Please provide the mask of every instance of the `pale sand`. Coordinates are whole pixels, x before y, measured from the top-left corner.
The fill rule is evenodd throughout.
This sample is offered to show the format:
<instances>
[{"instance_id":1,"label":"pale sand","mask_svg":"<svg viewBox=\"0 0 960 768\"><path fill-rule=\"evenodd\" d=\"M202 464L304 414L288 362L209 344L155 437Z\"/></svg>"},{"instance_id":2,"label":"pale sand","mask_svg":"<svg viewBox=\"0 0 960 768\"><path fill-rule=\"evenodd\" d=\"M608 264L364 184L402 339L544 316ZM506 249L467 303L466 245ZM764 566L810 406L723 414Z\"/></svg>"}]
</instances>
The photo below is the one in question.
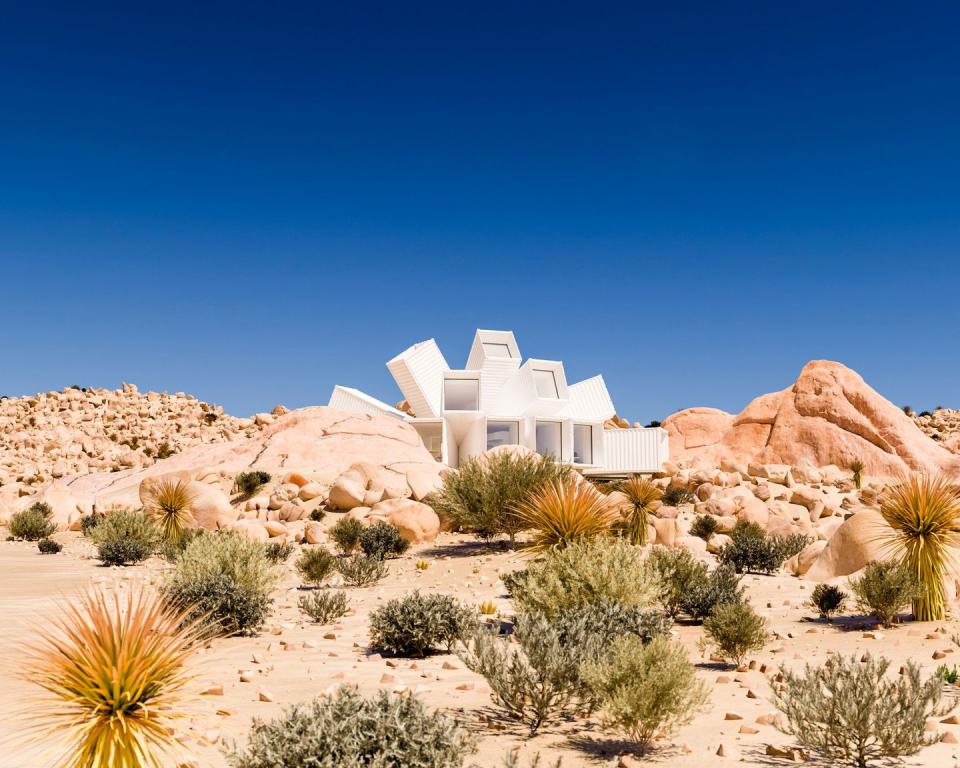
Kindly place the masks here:
<instances>
[{"instance_id":1,"label":"pale sand","mask_svg":"<svg viewBox=\"0 0 960 768\"><path fill-rule=\"evenodd\" d=\"M471 604L492 598L509 613L509 602L497 585L497 573L518 567L524 561L518 554L497 548L484 549L465 536L443 535L436 545L424 545L390 564L390 576L379 587L347 590L357 613L333 628L304 622L297 608L298 589L291 558L268 625L258 637L217 640L201 660L201 685L223 684L225 695L200 697L198 708L209 736L243 741L252 717L273 718L291 703L307 700L340 681L356 682L365 693L378 690L383 674L393 675L398 684L416 688L430 706L442 708L465 723L479 738L479 750L472 761L484 768L499 766L508 750L519 745L524 755L562 756L565 767L616 765L616 756L630 747L586 720L546 727L531 740L524 726L498 717L482 678L466 670L455 656L438 654L422 660L368 660L368 613L382 601L415 590L448 592ZM746 577L750 598L780 636L753 657L759 669L743 673L702 665L697 672L712 686L711 709L659 746L644 762L668 766L787 765L789 761L765 756L767 744L790 746L792 740L771 726L754 723L758 716L775 711L769 700L769 685L759 666L822 661L828 653L883 653L897 666L911 656L931 673L942 662L931 659L936 650L948 651L948 664L958 657L948 638L960 629L956 620L937 625L904 625L870 640L848 620L841 627L803 620L813 614L804 605L812 585L789 576L759 577ZM92 547L77 534L60 534L56 537L68 546L60 555L40 556L33 544L0 542L0 640L5 654L0 674L0 739L4 740L0 763L3 768L36 768L37 756L17 743L16 723L9 718L31 687L15 677L18 647L30 633L27 625L53 612L57 596L96 580L111 588L135 581L157 579L166 566L159 560L127 569L105 569L90 558ZM909 765L946 766L956 763L960 745L939 742L907 761ZM682 625L675 629L696 662L707 664L697 647L702 628ZM201 765L227 765L217 748L196 748ZM960 725L936 724L939 733L960 736ZM252 670L256 682L239 683L240 670ZM431 567L421 574L413 565L421 557L430 561ZM269 690L274 702L258 702L259 689ZM741 725L757 728L757 734L738 734ZM743 720L725 720L729 712L739 714ZM251 661L254 653L264 656L261 665ZM940 626L946 633L925 639ZM456 665L454 670L441 669L445 661ZM316 648L303 648L303 641L314 641ZM721 675L731 682L716 683ZM228 716L215 714L225 707ZM721 744L725 755L715 755Z\"/></svg>"}]
</instances>

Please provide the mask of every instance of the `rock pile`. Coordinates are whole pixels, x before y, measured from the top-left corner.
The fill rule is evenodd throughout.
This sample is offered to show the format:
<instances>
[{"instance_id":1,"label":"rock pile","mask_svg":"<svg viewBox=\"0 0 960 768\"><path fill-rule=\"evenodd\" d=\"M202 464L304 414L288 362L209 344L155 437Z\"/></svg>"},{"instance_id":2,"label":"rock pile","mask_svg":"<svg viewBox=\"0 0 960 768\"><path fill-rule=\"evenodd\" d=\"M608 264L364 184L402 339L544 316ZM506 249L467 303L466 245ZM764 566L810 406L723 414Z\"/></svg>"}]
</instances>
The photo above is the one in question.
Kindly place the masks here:
<instances>
[{"instance_id":1,"label":"rock pile","mask_svg":"<svg viewBox=\"0 0 960 768\"><path fill-rule=\"evenodd\" d=\"M942 445L948 450L955 454L960 454L960 410L944 408L939 408L931 412L923 412L919 415L911 414L918 427L929 437Z\"/></svg>"}]
</instances>

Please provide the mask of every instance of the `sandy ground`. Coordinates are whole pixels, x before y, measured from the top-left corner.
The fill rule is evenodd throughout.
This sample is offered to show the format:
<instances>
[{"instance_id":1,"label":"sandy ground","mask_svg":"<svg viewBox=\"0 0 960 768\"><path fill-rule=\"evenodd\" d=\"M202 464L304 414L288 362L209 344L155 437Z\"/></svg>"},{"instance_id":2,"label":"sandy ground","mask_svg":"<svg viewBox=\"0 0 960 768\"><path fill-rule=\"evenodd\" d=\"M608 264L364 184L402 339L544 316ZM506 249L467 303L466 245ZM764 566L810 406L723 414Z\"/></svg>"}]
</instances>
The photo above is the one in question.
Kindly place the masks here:
<instances>
[{"instance_id":1,"label":"sandy ground","mask_svg":"<svg viewBox=\"0 0 960 768\"><path fill-rule=\"evenodd\" d=\"M244 740L252 718L274 718L289 704L306 700L343 681L355 683L365 692L408 685L430 705L444 709L475 733L480 744L473 761L483 768L500 766L507 752L519 746L524 757L540 752L544 758L562 757L565 768L613 765L630 746L603 732L595 721L578 721L545 727L536 738L528 738L526 727L500 717L482 678L467 671L454 655L436 655L420 660L382 658L368 649L368 615L380 602L416 589L450 593L471 604L491 598L509 615L510 607L496 574L521 566L524 560L516 553L480 545L466 537L445 534L435 544L420 546L390 564L390 576L380 585L367 589L347 588L355 613L333 627L305 622L297 607L299 591L291 557L268 624L258 637L219 639L199 658L199 689L221 683L224 695L198 697L197 733L215 745L192 744L199 765L224 766L223 743ZM938 624L909 624L881 633L865 632L861 620L845 620L829 625L813 620L805 603L812 585L794 577L749 577L745 580L752 603L767 616L774 636L764 650L752 657L755 669L739 673L710 664L696 647L703 629L685 624L674 628L712 689L710 710L658 746L643 762L668 766L786 765L792 761L765 755L767 745L791 746L791 739L756 718L775 711L769 700L768 677L780 663L793 665L822 660L830 653L883 653L897 665L911 657L931 672L943 662L932 659L935 651L946 651L948 665L958 657L948 638L960 630L956 620ZM33 544L0 541L0 645L3 649L0 690L0 768L36 768L38 756L18 742L16 721L10 718L32 686L16 677L18 647L31 632L30 626L54 611L58 597L95 581L112 590L135 581L157 581L166 566L161 560L125 569L103 568L92 557L92 547L77 534L57 534L66 549L58 555L40 556ZM957 763L960 745L947 742L960 737L960 725L931 723L938 733L951 735L907 761L908 765L951 766ZM431 564L425 572L414 568L420 558ZM251 673L252 682L240 682L241 672Z\"/></svg>"}]
</instances>

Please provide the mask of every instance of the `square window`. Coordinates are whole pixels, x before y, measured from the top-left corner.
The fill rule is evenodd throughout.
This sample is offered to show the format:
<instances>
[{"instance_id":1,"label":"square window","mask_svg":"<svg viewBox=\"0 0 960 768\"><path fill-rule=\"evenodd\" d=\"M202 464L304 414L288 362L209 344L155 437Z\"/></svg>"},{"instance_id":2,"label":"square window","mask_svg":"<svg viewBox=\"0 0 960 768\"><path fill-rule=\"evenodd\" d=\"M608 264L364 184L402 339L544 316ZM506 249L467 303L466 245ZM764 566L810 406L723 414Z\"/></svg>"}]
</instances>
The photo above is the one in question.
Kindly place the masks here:
<instances>
[{"instance_id":1,"label":"square window","mask_svg":"<svg viewBox=\"0 0 960 768\"><path fill-rule=\"evenodd\" d=\"M515 445L519 444L519 422L487 421L487 450L502 445Z\"/></svg>"},{"instance_id":2,"label":"square window","mask_svg":"<svg viewBox=\"0 0 960 768\"><path fill-rule=\"evenodd\" d=\"M479 410L479 379L444 379L444 410L471 411Z\"/></svg>"}]
</instances>

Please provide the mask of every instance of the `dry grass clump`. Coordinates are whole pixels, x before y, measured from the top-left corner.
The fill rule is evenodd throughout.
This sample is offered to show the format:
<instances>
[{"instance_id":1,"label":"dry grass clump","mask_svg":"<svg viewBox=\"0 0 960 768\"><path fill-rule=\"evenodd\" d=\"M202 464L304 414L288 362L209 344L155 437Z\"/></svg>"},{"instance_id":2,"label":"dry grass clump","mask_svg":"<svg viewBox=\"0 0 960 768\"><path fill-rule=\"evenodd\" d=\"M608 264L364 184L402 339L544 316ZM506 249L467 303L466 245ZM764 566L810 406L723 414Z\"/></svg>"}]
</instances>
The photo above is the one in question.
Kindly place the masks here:
<instances>
[{"instance_id":1,"label":"dry grass clump","mask_svg":"<svg viewBox=\"0 0 960 768\"><path fill-rule=\"evenodd\" d=\"M608 499L591 484L571 475L569 478L555 480L518 503L515 508L516 513L534 533L532 539L524 548L529 551L543 552L555 547L565 547L576 541L608 534L619 516L617 511L610 506Z\"/></svg>"}]
</instances>

